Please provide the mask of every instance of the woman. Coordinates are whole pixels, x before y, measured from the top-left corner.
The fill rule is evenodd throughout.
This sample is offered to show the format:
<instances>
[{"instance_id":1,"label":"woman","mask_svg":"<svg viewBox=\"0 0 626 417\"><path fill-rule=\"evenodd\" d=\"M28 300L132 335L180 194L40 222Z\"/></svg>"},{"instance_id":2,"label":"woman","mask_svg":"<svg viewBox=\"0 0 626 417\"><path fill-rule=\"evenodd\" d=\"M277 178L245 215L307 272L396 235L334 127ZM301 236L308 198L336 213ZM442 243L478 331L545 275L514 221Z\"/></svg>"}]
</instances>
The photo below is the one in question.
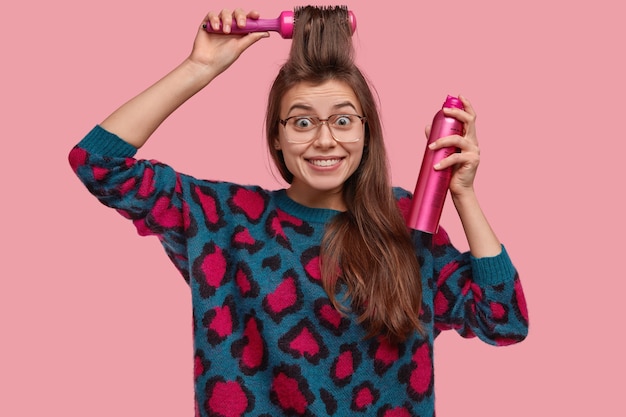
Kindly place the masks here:
<instances>
[{"instance_id":1,"label":"woman","mask_svg":"<svg viewBox=\"0 0 626 417\"><path fill-rule=\"evenodd\" d=\"M442 230L434 236L406 229L404 218L411 199L410 193L390 186L380 120L371 89L353 61L351 37L345 9L306 7L298 15L289 59L282 67L270 91L266 119L267 145L279 171L290 187L272 192L258 187L195 179L177 172L162 163L132 159L138 149L177 107L210 83L246 49L269 34L225 35L198 30L191 55L168 75L111 114L71 151L70 163L87 188L103 202L133 221L141 235L156 235L192 290L194 325L196 410L202 416L352 415L357 412L381 416L434 415L433 341L442 329L455 329L464 337L476 336L496 346L523 341L527 331L527 316L524 299L515 268L482 213L472 187L479 159L473 106L464 98L465 111L454 109L445 111L465 124L465 135L440 138L434 147L455 146L462 150L441 162L437 169L455 166L450 191L467 236L471 252L459 254ZM260 13L239 10L208 14L203 22L228 31L234 25L244 26L246 17L257 19Z\"/></svg>"}]
</instances>

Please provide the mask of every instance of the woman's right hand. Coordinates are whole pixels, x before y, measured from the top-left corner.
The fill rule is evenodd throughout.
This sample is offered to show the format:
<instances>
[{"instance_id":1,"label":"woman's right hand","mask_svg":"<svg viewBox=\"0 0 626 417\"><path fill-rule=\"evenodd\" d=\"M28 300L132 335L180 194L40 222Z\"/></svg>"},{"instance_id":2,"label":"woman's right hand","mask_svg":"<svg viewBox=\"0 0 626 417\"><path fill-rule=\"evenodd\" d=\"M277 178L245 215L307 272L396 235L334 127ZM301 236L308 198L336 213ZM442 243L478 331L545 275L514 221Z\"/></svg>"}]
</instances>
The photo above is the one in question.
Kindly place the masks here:
<instances>
[{"instance_id":1,"label":"woman's right hand","mask_svg":"<svg viewBox=\"0 0 626 417\"><path fill-rule=\"evenodd\" d=\"M260 15L258 11L251 11L247 13L243 10L238 8L233 11L224 8L220 13L210 12L204 18L199 28L194 42L192 51L188 59L192 62L208 68L213 72L220 73L227 69L246 49L259 40L269 36L269 32L255 32L244 35L236 35L230 34L230 29L235 25L245 28L246 18L258 19ZM205 23L218 30L221 24L223 33L208 33L204 27Z\"/></svg>"}]
</instances>

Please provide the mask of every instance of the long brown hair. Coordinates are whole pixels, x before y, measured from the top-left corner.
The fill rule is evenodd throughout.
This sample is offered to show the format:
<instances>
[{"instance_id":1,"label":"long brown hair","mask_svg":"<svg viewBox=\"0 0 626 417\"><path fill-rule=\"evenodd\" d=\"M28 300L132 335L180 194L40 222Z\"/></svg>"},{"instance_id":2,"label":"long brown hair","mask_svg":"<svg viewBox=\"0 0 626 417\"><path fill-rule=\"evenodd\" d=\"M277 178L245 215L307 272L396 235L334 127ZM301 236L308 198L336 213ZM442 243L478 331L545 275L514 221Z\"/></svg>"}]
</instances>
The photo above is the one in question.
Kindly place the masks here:
<instances>
[{"instance_id":1,"label":"long brown hair","mask_svg":"<svg viewBox=\"0 0 626 417\"><path fill-rule=\"evenodd\" d=\"M302 82L318 85L330 80L343 81L352 88L359 100L366 120L363 157L358 168L343 186L343 196L347 210L334 217L326 227L321 246L320 255L323 286L335 308L342 312L348 310L336 296L337 286L340 281L348 287L346 295L351 301L351 307L367 330L367 337L383 335L393 342L402 341L414 330L422 331L419 316L422 290L419 264L408 231L393 194L388 171L387 158L377 104L369 84L353 60L354 52L347 11L344 7L317 7L307 6L298 11L289 58L282 67L270 90L266 119L266 134L270 153L282 177L290 184L294 177L287 168L282 155L273 145L278 136L281 98L289 89Z\"/></svg>"}]
</instances>

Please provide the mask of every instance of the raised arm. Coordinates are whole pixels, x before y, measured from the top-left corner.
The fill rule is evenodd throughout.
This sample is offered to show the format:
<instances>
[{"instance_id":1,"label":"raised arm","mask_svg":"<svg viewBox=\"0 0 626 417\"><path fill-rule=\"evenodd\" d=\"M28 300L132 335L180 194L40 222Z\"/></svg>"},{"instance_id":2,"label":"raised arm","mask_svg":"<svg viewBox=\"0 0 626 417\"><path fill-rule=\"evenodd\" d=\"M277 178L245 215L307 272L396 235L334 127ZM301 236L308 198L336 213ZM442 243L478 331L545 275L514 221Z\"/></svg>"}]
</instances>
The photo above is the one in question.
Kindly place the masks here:
<instances>
[{"instance_id":1,"label":"raised arm","mask_svg":"<svg viewBox=\"0 0 626 417\"><path fill-rule=\"evenodd\" d=\"M227 68L249 47L262 38L270 36L267 32L253 33L241 35L210 34L202 28L202 24L218 25L222 23L224 32L229 33L231 25L245 26L246 17L258 20L260 14L254 10L247 14L240 8L233 11L223 10L219 13L209 12L198 29L191 54L179 65L157 82L121 106L101 123L101 127L118 136L135 147L140 148L164 120L182 104L202 89Z\"/></svg>"}]
</instances>

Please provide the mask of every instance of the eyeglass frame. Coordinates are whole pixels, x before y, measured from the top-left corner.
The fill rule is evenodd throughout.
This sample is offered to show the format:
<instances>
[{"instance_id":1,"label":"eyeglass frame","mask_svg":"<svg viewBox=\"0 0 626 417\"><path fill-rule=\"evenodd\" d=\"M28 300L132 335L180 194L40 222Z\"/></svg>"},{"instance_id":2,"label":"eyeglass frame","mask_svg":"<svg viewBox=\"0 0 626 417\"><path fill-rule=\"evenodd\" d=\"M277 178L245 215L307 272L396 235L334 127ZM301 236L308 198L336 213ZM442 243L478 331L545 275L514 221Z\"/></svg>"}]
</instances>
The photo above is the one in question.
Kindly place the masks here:
<instances>
[{"instance_id":1,"label":"eyeglass frame","mask_svg":"<svg viewBox=\"0 0 626 417\"><path fill-rule=\"evenodd\" d=\"M310 140L302 142L294 141L286 138L287 142L291 143L300 144L306 144L314 141L318 136L322 125L326 124L333 139L334 140L339 143L355 143L361 140L363 138L357 138L356 140L346 141L338 140L334 135L333 131L328 122L331 118L339 116L354 116L358 118L361 122L363 127L367 120L367 116L361 116L357 114L345 113L340 113L336 114L329 115L326 119L321 119L320 117L312 115L296 115L288 117L284 119L279 119L279 123L286 129L287 122L291 119L296 118L305 118L312 119L317 125L316 127L317 131L315 135Z\"/></svg>"}]
</instances>

